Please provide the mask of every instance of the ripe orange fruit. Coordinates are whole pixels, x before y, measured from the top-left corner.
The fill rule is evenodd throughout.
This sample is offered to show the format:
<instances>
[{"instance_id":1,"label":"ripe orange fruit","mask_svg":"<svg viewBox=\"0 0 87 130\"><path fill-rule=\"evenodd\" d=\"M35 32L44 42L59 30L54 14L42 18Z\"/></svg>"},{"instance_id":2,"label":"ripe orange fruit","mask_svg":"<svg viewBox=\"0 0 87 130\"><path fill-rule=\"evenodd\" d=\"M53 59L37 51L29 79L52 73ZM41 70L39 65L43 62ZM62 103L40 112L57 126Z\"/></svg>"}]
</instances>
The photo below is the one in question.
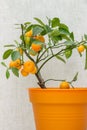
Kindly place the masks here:
<instances>
[{"instance_id":1,"label":"ripe orange fruit","mask_svg":"<svg viewBox=\"0 0 87 130\"><path fill-rule=\"evenodd\" d=\"M13 62L12 60L9 64L10 69L11 68L15 66L14 60Z\"/></svg>"},{"instance_id":2,"label":"ripe orange fruit","mask_svg":"<svg viewBox=\"0 0 87 130\"><path fill-rule=\"evenodd\" d=\"M37 68L35 67L33 71L32 70L31 74L36 74L37 72Z\"/></svg>"},{"instance_id":3,"label":"ripe orange fruit","mask_svg":"<svg viewBox=\"0 0 87 130\"><path fill-rule=\"evenodd\" d=\"M79 45L81 46L77 47L78 52L80 52L80 53L84 51L85 49L84 45Z\"/></svg>"},{"instance_id":4,"label":"ripe orange fruit","mask_svg":"<svg viewBox=\"0 0 87 130\"><path fill-rule=\"evenodd\" d=\"M31 30L25 33L26 38L27 37L31 37L33 34L32 30Z\"/></svg>"},{"instance_id":5,"label":"ripe orange fruit","mask_svg":"<svg viewBox=\"0 0 87 130\"><path fill-rule=\"evenodd\" d=\"M24 69L22 69L21 72L22 76L28 76L29 74L27 71L26 73Z\"/></svg>"},{"instance_id":6,"label":"ripe orange fruit","mask_svg":"<svg viewBox=\"0 0 87 130\"><path fill-rule=\"evenodd\" d=\"M29 73L33 71L35 66L34 62L32 61L26 61L24 64L24 71Z\"/></svg>"},{"instance_id":7,"label":"ripe orange fruit","mask_svg":"<svg viewBox=\"0 0 87 130\"><path fill-rule=\"evenodd\" d=\"M37 52L41 50L42 48L43 47L39 44L32 43L31 47L32 49L33 50Z\"/></svg>"},{"instance_id":8,"label":"ripe orange fruit","mask_svg":"<svg viewBox=\"0 0 87 130\"><path fill-rule=\"evenodd\" d=\"M36 39L41 42L45 42L45 38L43 36L40 35L36 36L35 40Z\"/></svg>"},{"instance_id":9,"label":"ripe orange fruit","mask_svg":"<svg viewBox=\"0 0 87 130\"><path fill-rule=\"evenodd\" d=\"M61 89L69 89L70 87L69 83L65 81L63 81L62 83L61 81L60 88Z\"/></svg>"},{"instance_id":10,"label":"ripe orange fruit","mask_svg":"<svg viewBox=\"0 0 87 130\"><path fill-rule=\"evenodd\" d=\"M15 60L14 63L15 67L17 67L21 65L21 60L19 59Z\"/></svg>"}]
</instances>

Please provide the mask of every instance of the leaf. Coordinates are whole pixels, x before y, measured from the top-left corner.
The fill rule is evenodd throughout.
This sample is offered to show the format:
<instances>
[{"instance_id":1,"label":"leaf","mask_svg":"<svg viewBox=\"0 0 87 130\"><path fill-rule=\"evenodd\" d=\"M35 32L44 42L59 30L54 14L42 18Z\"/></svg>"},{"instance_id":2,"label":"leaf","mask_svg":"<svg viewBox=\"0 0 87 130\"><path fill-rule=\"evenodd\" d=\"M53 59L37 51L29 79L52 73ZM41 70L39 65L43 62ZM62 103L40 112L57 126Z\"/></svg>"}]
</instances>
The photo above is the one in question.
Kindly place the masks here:
<instances>
[{"instance_id":1,"label":"leaf","mask_svg":"<svg viewBox=\"0 0 87 130\"><path fill-rule=\"evenodd\" d=\"M41 33L43 30L43 28L39 26L35 26L33 29L33 35L37 35Z\"/></svg>"},{"instance_id":2,"label":"leaf","mask_svg":"<svg viewBox=\"0 0 87 130\"><path fill-rule=\"evenodd\" d=\"M1 62L2 65L7 68L7 65L3 62Z\"/></svg>"},{"instance_id":3,"label":"leaf","mask_svg":"<svg viewBox=\"0 0 87 130\"><path fill-rule=\"evenodd\" d=\"M11 58L14 62L16 59L20 59L20 52L18 51L13 51L11 55Z\"/></svg>"},{"instance_id":4,"label":"leaf","mask_svg":"<svg viewBox=\"0 0 87 130\"><path fill-rule=\"evenodd\" d=\"M78 76L78 72L77 72L72 81L76 81Z\"/></svg>"},{"instance_id":5,"label":"leaf","mask_svg":"<svg viewBox=\"0 0 87 130\"><path fill-rule=\"evenodd\" d=\"M68 31L69 31L69 29L67 25L61 23L59 26L59 27Z\"/></svg>"},{"instance_id":6,"label":"leaf","mask_svg":"<svg viewBox=\"0 0 87 130\"><path fill-rule=\"evenodd\" d=\"M59 26L60 22L60 19L55 17L55 18L52 19L52 26L53 28Z\"/></svg>"},{"instance_id":7,"label":"leaf","mask_svg":"<svg viewBox=\"0 0 87 130\"><path fill-rule=\"evenodd\" d=\"M13 50L14 49L8 49L10 50L6 50L3 55L3 59L7 59L11 54Z\"/></svg>"},{"instance_id":8,"label":"leaf","mask_svg":"<svg viewBox=\"0 0 87 130\"><path fill-rule=\"evenodd\" d=\"M74 42L69 40L64 42L66 46L74 45Z\"/></svg>"},{"instance_id":9,"label":"leaf","mask_svg":"<svg viewBox=\"0 0 87 130\"><path fill-rule=\"evenodd\" d=\"M70 49L71 50L66 50L65 52L65 56L67 59L71 57L72 53L72 50Z\"/></svg>"},{"instance_id":10,"label":"leaf","mask_svg":"<svg viewBox=\"0 0 87 130\"><path fill-rule=\"evenodd\" d=\"M85 63L85 71L87 68L87 50L86 48L86 52Z\"/></svg>"},{"instance_id":11,"label":"leaf","mask_svg":"<svg viewBox=\"0 0 87 130\"><path fill-rule=\"evenodd\" d=\"M32 23L31 22L25 22L24 25L28 25Z\"/></svg>"},{"instance_id":12,"label":"leaf","mask_svg":"<svg viewBox=\"0 0 87 130\"><path fill-rule=\"evenodd\" d=\"M70 34L70 38L71 38L73 42L74 40L74 33L72 31Z\"/></svg>"},{"instance_id":13,"label":"leaf","mask_svg":"<svg viewBox=\"0 0 87 130\"><path fill-rule=\"evenodd\" d=\"M45 25L40 19L35 17L34 19L40 24L43 26L45 26Z\"/></svg>"},{"instance_id":14,"label":"leaf","mask_svg":"<svg viewBox=\"0 0 87 130\"><path fill-rule=\"evenodd\" d=\"M46 33L48 33L52 31L53 30L49 27L51 26L45 25L44 28L46 31Z\"/></svg>"},{"instance_id":15,"label":"leaf","mask_svg":"<svg viewBox=\"0 0 87 130\"><path fill-rule=\"evenodd\" d=\"M70 34L69 31L63 28L59 28L59 30L60 34L64 34L69 35Z\"/></svg>"},{"instance_id":16,"label":"leaf","mask_svg":"<svg viewBox=\"0 0 87 130\"><path fill-rule=\"evenodd\" d=\"M9 45L4 45L4 47L15 47L15 45L11 44L7 44Z\"/></svg>"},{"instance_id":17,"label":"leaf","mask_svg":"<svg viewBox=\"0 0 87 130\"><path fill-rule=\"evenodd\" d=\"M85 33L84 36L85 40L87 40L87 35Z\"/></svg>"},{"instance_id":18,"label":"leaf","mask_svg":"<svg viewBox=\"0 0 87 130\"><path fill-rule=\"evenodd\" d=\"M19 70L16 68L12 68L12 71L15 76L19 77Z\"/></svg>"},{"instance_id":19,"label":"leaf","mask_svg":"<svg viewBox=\"0 0 87 130\"><path fill-rule=\"evenodd\" d=\"M49 33L49 36L53 36L51 37L55 36L59 36L60 34L59 30L57 29L54 30Z\"/></svg>"},{"instance_id":20,"label":"leaf","mask_svg":"<svg viewBox=\"0 0 87 130\"><path fill-rule=\"evenodd\" d=\"M7 68L6 73L6 78L8 79L10 76L10 74Z\"/></svg>"},{"instance_id":21,"label":"leaf","mask_svg":"<svg viewBox=\"0 0 87 130\"><path fill-rule=\"evenodd\" d=\"M62 62L66 63L66 62L63 58L58 55L56 55L56 57L57 59L62 61Z\"/></svg>"}]
</instances>

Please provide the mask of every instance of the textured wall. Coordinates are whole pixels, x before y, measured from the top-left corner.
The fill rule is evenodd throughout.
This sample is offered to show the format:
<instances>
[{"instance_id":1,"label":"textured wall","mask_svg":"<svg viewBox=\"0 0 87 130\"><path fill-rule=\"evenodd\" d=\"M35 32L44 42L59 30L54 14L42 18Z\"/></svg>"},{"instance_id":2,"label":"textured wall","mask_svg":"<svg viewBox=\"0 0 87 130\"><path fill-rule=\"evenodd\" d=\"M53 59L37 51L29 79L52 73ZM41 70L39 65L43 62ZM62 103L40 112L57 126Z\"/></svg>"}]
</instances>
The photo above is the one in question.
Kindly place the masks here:
<instances>
[{"instance_id":1,"label":"textured wall","mask_svg":"<svg viewBox=\"0 0 87 130\"><path fill-rule=\"evenodd\" d=\"M2 61L2 57L1 56L4 49L3 50L3 45L7 43L13 43L13 39L18 39L19 31L15 29L15 23L21 23L27 21L33 21L33 17L39 17L45 20L46 15L47 16L51 18L55 16L57 16L64 22L69 25L71 30L75 31L76 39L80 39L80 36L87 32L87 0L0 0L0 61ZM34 86L36 86L36 80L34 77L30 76L26 78L19 77L21 78L19 79L18 79L12 75L10 79L6 80L5 76L5 72L4 68L0 65L0 130L35 130L33 119L33 115L31 107L31 105L28 101L27 89L26 88ZM62 78L71 79L76 72L80 71L79 75L78 80L75 84L77 86L87 86L87 81L86 76L87 78L87 72L84 71L84 67L82 61L83 63L84 57L80 58L76 55L77 53L76 51L75 53L71 59L67 62L66 66L65 67L63 63L58 62L56 63L53 59L50 66L50 62L47 64L46 69L44 67L42 74L43 72L43 77L48 78ZM59 84L50 82L48 85L52 86L56 86Z\"/></svg>"}]
</instances>

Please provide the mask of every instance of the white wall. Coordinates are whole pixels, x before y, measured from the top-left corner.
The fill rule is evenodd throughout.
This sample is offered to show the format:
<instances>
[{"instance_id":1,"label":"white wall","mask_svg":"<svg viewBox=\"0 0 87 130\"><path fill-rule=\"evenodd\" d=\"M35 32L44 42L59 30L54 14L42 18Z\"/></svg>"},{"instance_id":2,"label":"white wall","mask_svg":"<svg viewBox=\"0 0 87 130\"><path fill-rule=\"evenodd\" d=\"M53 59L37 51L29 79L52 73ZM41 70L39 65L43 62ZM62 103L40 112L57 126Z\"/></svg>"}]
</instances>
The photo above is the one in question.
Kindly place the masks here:
<instances>
[{"instance_id":1,"label":"white wall","mask_svg":"<svg viewBox=\"0 0 87 130\"><path fill-rule=\"evenodd\" d=\"M0 0L0 63L2 60L2 56L4 48L3 47L4 44L13 43L13 39L18 39L19 33L19 31L15 29L15 23L22 23L26 21L33 21L33 17L39 17L43 19L45 22L47 16L51 18L56 16L62 19L60 20L70 26L70 29L75 32L76 38L77 40L80 39L80 36L87 32L87 0ZM35 77L30 76L26 78L21 77L18 79L12 75L10 79L6 80L5 76L5 72L4 68L0 65L0 130L35 130L33 119L33 115L31 107L31 105L28 100L27 90L26 88L34 86L37 86ZM43 77L48 78L63 78L68 80L72 78L76 72L80 71L79 75L78 80L75 84L75 86L79 86L79 87L83 86L87 86L87 81L86 76L87 78L87 73L84 69L84 56L83 58L79 58L79 54L77 57L77 53L67 62L66 66L62 63L58 62L56 63L53 59L50 66L50 61L47 65L46 68L43 68ZM47 84L50 86L58 86L58 82L54 83L51 82Z\"/></svg>"}]
</instances>

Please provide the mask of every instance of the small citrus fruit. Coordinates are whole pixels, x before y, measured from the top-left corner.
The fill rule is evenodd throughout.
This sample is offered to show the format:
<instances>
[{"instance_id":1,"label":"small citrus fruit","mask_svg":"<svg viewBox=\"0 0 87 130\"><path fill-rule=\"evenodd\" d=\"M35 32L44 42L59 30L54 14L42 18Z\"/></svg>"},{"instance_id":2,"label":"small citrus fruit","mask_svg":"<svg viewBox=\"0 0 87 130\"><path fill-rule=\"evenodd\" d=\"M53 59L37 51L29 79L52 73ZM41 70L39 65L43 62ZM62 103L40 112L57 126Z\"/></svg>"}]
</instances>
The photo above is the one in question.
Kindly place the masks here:
<instances>
[{"instance_id":1,"label":"small citrus fruit","mask_svg":"<svg viewBox=\"0 0 87 130\"><path fill-rule=\"evenodd\" d=\"M29 74L27 71L26 73L24 69L22 69L21 72L22 76L28 76Z\"/></svg>"},{"instance_id":2,"label":"small citrus fruit","mask_svg":"<svg viewBox=\"0 0 87 130\"><path fill-rule=\"evenodd\" d=\"M21 65L21 60L19 59L15 60L14 63L15 67L17 67Z\"/></svg>"},{"instance_id":3,"label":"small citrus fruit","mask_svg":"<svg viewBox=\"0 0 87 130\"><path fill-rule=\"evenodd\" d=\"M29 44L30 42L30 37L26 36L24 38L26 44Z\"/></svg>"},{"instance_id":4,"label":"small citrus fruit","mask_svg":"<svg viewBox=\"0 0 87 130\"><path fill-rule=\"evenodd\" d=\"M33 71L32 70L31 74L36 74L37 72L37 68L35 67Z\"/></svg>"},{"instance_id":5,"label":"small citrus fruit","mask_svg":"<svg viewBox=\"0 0 87 130\"><path fill-rule=\"evenodd\" d=\"M9 66L10 68L15 66L14 60L13 62L12 60L9 64Z\"/></svg>"},{"instance_id":6,"label":"small citrus fruit","mask_svg":"<svg viewBox=\"0 0 87 130\"><path fill-rule=\"evenodd\" d=\"M42 48L43 47L39 44L32 43L31 47L32 49L33 50L37 52L41 50Z\"/></svg>"},{"instance_id":7,"label":"small citrus fruit","mask_svg":"<svg viewBox=\"0 0 87 130\"><path fill-rule=\"evenodd\" d=\"M34 69L35 65L33 61L26 61L24 64L24 71L30 73L28 72L32 72Z\"/></svg>"},{"instance_id":8,"label":"small citrus fruit","mask_svg":"<svg viewBox=\"0 0 87 130\"><path fill-rule=\"evenodd\" d=\"M36 39L41 42L45 42L45 38L43 36L40 35L36 36L35 40Z\"/></svg>"},{"instance_id":9,"label":"small citrus fruit","mask_svg":"<svg viewBox=\"0 0 87 130\"><path fill-rule=\"evenodd\" d=\"M80 51L80 53L84 51L85 49L84 45L80 45L77 49L79 53Z\"/></svg>"},{"instance_id":10,"label":"small citrus fruit","mask_svg":"<svg viewBox=\"0 0 87 130\"><path fill-rule=\"evenodd\" d=\"M32 30L31 30L25 33L26 38L27 37L31 37L33 34Z\"/></svg>"},{"instance_id":11,"label":"small citrus fruit","mask_svg":"<svg viewBox=\"0 0 87 130\"><path fill-rule=\"evenodd\" d=\"M69 89L70 87L69 83L65 81L63 81L62 83L61 81L60 88L63 89Z\"/></svg>"}]
</instances>

